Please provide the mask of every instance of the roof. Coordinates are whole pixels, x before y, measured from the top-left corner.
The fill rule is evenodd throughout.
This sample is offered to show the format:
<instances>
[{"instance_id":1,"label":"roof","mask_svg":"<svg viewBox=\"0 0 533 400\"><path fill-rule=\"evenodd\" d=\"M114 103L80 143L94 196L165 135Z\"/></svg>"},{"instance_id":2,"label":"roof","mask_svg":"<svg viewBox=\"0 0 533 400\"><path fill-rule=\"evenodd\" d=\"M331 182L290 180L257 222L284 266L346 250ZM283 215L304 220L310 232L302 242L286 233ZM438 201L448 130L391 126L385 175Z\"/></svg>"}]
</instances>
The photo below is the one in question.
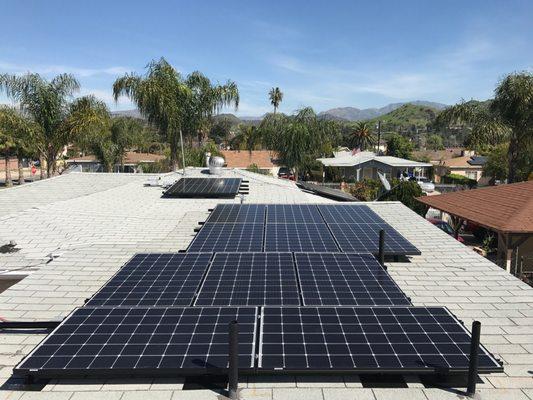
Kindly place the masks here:
<instances>
[{"instance_id":1,"label":"roof","mask_svg":"<svg viewBox=\"0 0 533 400\"><path fill-rule=\"evenodd\" d=\"M65 316L96 292L133 254L141 252L175 252L187 247L194 235L193 229L208 216L208 210L218 203L236 202L240 199L161 199L161 188L142 186L151 175L135 174L74 173L59 177L0 191L0 241L15 239L22 250L9 256L12 262L23 266L36 265L29 276L0 294L0 315L6 319L47 320ZM482 399L512 399L525 400L533 398L533 383L530 371L533 364L533 289L455 240L399 203L370 203L371 208L421 250L421 255L410 257L408 261L388 263L388 270L401 288L419 306L445 305L469 327L474 318L482 322L482 343L504 361L505 373L481 376L478 391ZM241 376L241 396L245 399L359 399L380 400L402 398L428 400L457 399L454 390L424 387L418 376L405 376L408 388L364 388L360 376L274 376ZM209 400L220 399L219 394L209 390L185 391L181 379L64 379L46 382L40 392L1 390L2 397L25 400L38 399L81 400L85 398L131 400L140 398L174 400L196 399ZM315 203L329 200L303 192L292 182L239 170L223 170L225 176L241 176L249 181L250 192L245 201L268 203ZM41 334L3 332L0 336L2 384L10 377L12 368L45 337ZM187 170L188 176L202 176L200 169ZM50 262L46 255L53 251L59 256ZM180 174L168 174L164 179L177 179ZM8 258L0 253L0 266ZM13 205L5 211L3 204Z\"/></svg>"},{"instance_id":2,"label":"roof","mask_svg":"<svg viewBox=\"0 0 533 400\"><path fill-rule=\"evenodd\" d=\"M164 160L166 156L162 155L149 153L127 152L126 153L123 160L123 164L137 164L145 162L154 162ZM73 157L65 161L68 163L79 163L96 162L100 161L93 155L85 155L87 156Z\"/></svg>"},{"instance_id":3,"label":"roof","mask_svg":"<svg viewBox=\"0 0 533 400\"><path fill-rule=\"evenodd\" d=\"M464 149L459 147L450 147L452 148L447 148L443 150L431 151L433 150L419 150L413 152L413 156L416 158L428 157L432 161L437 161L450 159L456 157L461 156L461 154Z\"/></svg>"},{"instance_id":4,"label":"roof","mask_svg":"<svg viewBox=\"0 0 533 400\"><path fill-rule=\"evenodd\" d=\"M372 152L365 151L354 154L342 154L337 157L327 158L321 158L317 159L325 166L340 167L350 167L360 165L371 161L375 161L393 167L431 167L432 163L425 163L389 156L379 156Z\"/></svg>"},{"instance_id":5,"label":"roof","mask_svg":"<svg viewBox=\"0 0 533 400\"><path fill-rule=\"evenodd\" d=\"M476 156L460 156L462 157L457 157L442 161L439 165L448 167L452 168L477 169L482 168L486 160L484 157Z\"/></svg>"},{"instance_id":6,"label":"roof","mask_svg":"<svg viewBox=\"0 0 533 400\"><path fill-rule=\"evenodd\" d=\"M533 181L517 183L449 193L436 196L416 198L419 202L469 221L474 222L490 229L506 233L533 233Z\"/></svg>"},{"instance_id":7,"label":"roof","mask_svg":"<svg viewBox=\"0 0 533 400\"><path fill-rule=\"evenodd\" d=\"M266 150L243 151L239 150L222 150L221 153L226 162L226 166L229 168L248 168L252 164L256 164L259 168L268 169L275 167L277 165L272 161L276 158L273 152Z\"/></svg>"}]
</instances>

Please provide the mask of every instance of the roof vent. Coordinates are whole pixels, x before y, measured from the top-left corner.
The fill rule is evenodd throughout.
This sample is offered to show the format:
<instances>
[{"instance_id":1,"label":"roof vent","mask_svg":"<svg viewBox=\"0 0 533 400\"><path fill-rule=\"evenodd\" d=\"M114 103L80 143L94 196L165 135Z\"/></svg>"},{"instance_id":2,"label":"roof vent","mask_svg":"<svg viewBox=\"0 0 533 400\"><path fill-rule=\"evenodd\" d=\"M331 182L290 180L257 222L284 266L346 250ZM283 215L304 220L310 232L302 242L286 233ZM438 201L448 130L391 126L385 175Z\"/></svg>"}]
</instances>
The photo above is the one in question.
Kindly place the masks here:
<instances>
[{"instance_id":1,"label":"roof vent","mask_svg":"<svg viewBox=\"0 0 533 400\"><path fill-rule=\"evenodd\" d=\"M209 170L210 174L217 175L221 174L221 169L224 165L225 161L224 158L218 156L214 156L209 158Z\"/></svg>"}]
</instances>

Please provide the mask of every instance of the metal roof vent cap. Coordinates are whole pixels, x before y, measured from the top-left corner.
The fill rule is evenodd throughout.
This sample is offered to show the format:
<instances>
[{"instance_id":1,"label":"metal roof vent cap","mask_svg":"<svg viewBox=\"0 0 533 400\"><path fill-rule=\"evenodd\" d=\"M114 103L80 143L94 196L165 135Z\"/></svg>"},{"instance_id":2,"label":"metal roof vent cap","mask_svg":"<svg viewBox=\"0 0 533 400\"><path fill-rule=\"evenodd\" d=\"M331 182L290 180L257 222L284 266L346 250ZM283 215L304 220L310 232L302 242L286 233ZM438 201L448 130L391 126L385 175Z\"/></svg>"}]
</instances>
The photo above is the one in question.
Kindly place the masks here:
<instances>
[{"instance_id":1,"label":"metal roof vent cap","mask_svg":"<svg viewBox=\"0 0 533 400\"><path fill-rule=\"evenodd\" d=\"M221 170L225 163L225 159L219 156L214 156L209 158L209 170L210 174L217 175L221 174Z\"/></svg>"}]
</instances>

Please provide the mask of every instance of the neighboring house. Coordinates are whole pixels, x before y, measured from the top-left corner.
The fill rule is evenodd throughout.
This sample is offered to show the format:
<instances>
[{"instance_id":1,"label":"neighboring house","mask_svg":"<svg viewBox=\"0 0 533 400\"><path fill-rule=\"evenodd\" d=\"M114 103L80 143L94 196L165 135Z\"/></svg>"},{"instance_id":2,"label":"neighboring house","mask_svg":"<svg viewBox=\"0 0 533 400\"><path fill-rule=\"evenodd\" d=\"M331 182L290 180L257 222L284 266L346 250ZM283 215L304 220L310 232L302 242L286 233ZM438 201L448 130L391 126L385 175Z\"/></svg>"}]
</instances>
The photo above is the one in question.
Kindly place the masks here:
<instances>
[{"instance_id":1,"label":"neighboring house","mask_svg":"<svg viewBox=\"0 0 533 400\"><path fill-rule=\"evenodd\" d=\"M465 149L460 147L450 147L442 150L432 151L434 150L417 150L412 153L414 159L421 160L429 160L432 164L437 165L442 161L447 160L465 155Z\"/></svg>"},{"instance_id":2,"label":"neighboring house","mask_svg":"<svg viewBox=\"0 0 533 400\"><path fill-rule=\"evenodd\" d=\"M222 156L225 160L227 168L238 168L245 169L254 164L262 171L276 176L279 170L279 166L276 161L276 154L267 150L256 150L252 151L242 150L222 150L221 152Z\"/></svg>"},{"instance_id":3,"label":"neighboring house","mask_svg":"<svg viewBox=\"0 0 533 400\"><path fill-rule=\"evenodd\" d=\"M498 258L500 265L508 271L517 274L526 271L533 271L533 181L524 182L449 193L436 196L417 197L418 201L432 208L448 214L451 218L452 225L457 231L464 222L469 222L495 232L498 238Z\"/></svg>"},{"instance_id":4,"label":"neighboring house","mask_svg":"<svg viewBox=\"0 0 533 400\"><path fill-rule=\"evenodd\" d=\"M154 163L162 160L166 157L162 155L147 153L126 152L124 159L122 164L118 163L113 167L113 172L120 172L129 173L138 172L138 165L144 163ZM89 156L74 157L67 160L65 162L67 166L81 166L83 172L102 172L102 166L100 161L93 155L87 155Z\"/></svg>"},{"instance_id":5,"label":"neighboring house","mask_svg":"<svg viewBox=\"0 0 533 400\"><path fill-rule=\"evenodd\" d=\"M325 166L331 167L339 169L339 174L345 179L359 181L365 179L379 179L378 175L378 171L383 173L388 179L400 177L402 173L406 172L410 175L424 177L428 177L429 168L433 167L431 163L425 163L389 156L379 156L372 152L367 151L356 153L339 151L335 153L335 156L331 158L319 158L318 160Z\"/></svg>"},{"instance_id":6,"label":"neighboring house","mask_svg":"<svg viewBox=\"0 0 533 400\"><path fill-rule=\"evenodd\" d=\"M482 176L483 167L487 161L485 156L467 155L462 156L440 161L435 166L435 181L440 182L442 177L449 174L454 174L463 176L476 181L480 185L487 185L490 179Z\"/></svg>"}]
</instances>

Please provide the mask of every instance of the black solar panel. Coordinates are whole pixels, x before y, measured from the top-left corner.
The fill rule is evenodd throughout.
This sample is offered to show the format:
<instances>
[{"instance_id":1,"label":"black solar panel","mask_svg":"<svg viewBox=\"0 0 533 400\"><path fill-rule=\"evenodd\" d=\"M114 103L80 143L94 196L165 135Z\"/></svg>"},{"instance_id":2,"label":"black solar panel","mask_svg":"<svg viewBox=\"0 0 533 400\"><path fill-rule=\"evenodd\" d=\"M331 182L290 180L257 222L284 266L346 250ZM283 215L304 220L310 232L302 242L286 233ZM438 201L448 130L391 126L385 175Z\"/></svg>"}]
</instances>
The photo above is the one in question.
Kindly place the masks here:
<instances>
[{"instance_id":1,"label":"black solar panel","mask_svg":"<svg viewBox=\"0 0 533 400\"><path fill-rule=\"evenodd\" d=\"M210 253L180 253L176 254L138 254L122 267L117 274L94 295L87 304L90 306L187 306L191 304L207 267L212 256Z\"/></svg>"},{"instance_id":2,"label":"black solar panel","mask_svg":"<svg viewBox=\"0 0 533 400\"><path fill-rule=\"evenodd\" d=\"M339 250L335 242L326 225L317 223L311 224L291 224L266 224L265 251L270 251L279 252L288 251L297 252L301 251L320 252L335 252Z\"/></svg>"},{"instance_id":3,"label":"black solar panel","mask_svg":"<svg viewBox=\"0 0 533 400\"><path fill-rule=\"evenodd\" d=\"M342 251L346 252L361 253L370 253L377 254L379 249L379 232L382 228L386 232L385 239L385 254L390 255L416 255L421 254L419 250L388 224L370 223L349 224L345 223L338 224L334 223L327 223Z\"/></svg>"},{"instance_id":4,"label":"black solar panel","mask_svg":"<svg viewBox=\"0 0 533 400\"><path fill-rule=\"evenodd\" d=\"M319 212L316 205L306 205L276 204L274 205L268 205L267 212L267 223L284 223L288 224L297 223L325 223Z\"/></svg>"},{"instance_id":5,"label":"black solar panel","mask_svg":"<svg viewBox=\"0 0 533 400\"><path fill-rule=\"evenodd\" d=\"M374 306L378 305L389 306L397 305L402 306L411 305L409 300L389 275L371 254L327 253L296 253L295 257L304 305L324 306L328 305L351 306Z\"/></svg>"},{"instance_id":6,"label":"black solar panel","mask_svg":"<svg viewBox=\"0 0 533 400\"><path fill-rule=\"evenodd\" d=\"M298 182L295 184L303 190L308 191L320 196L327 198L333 199L339 201L348 201L350 202L359 201L357 198L339 189L329 187L311 183L305 182Z\"/></svg>"},{"instance_id":7,"label":"black solar panel","mask_svg":"<svg viewBox=\"0 0 533 400\"><path fill-rule=\"evenodd\" d=\"M266 205L252 204L246 204L242 205L238 204L218 204L208 218L207 223L237 223L260 224L265 224L265 217Z\"/></svg>"},{"instance_id":8,"label":"black solar panel","mask_svg":"<svg viewBox=\"0 0 533 400\"><path fill-rule=\"evenodd\" d=\"M189 308L83 308L77 310L63 321L54 332L50 335L27 357L15 368L15 372L37 376L62 377L69 375L85 375L102 376L130 372L146 376L162 375L176 372L185 373L189 372L223 369L227 367L228 336L228 323L233 320L239 320L239 368L250 369L254 364L257 312L256 308L238 308L234 307L214 308L193 307Z\"/></svg>"},{"instance_id":9,"label":"black solar panel","mask_svg":"<svg viewBox=\"0 0 533 400\"><path fill-rule=\"evenodd\" d=\"M196 252L239 252L262 251L263 243L263 236L264 224L220 223L205 223L202 227L190 245L187 251Z\"/></svg>"},{"instance_id":10,"label":"black solar panel","mask_svg":"<svg viewBox=\"0 0 533 400\"><path fill-rule=\"evenodd\" d=\"M259 367L266 370L333 370L365 372L419 372L430 372L467 371L470 345L470 334L445 308L405 307L287 307L281 308L267 307L263 309ZM479 357L479 372L494 372L503 371L500 365L481 345Z\"/></svg>"},{"instance_id":11,"label":"black solar panel","mask_svg":"<svg viewBox=\"0 0 533 400\"><path fill-rule=\"evenodd\" d=\"M326 223L385 223L385 221L366 205L348 205L325 204L321 205L317 205Z\"/></svg>"},{"instance_id":12,"label":"black solar panel","mask_svg":"<svg viewBox=\"0 0 533 400\"><path fill-rule=\"evenodd\" d=\"M201 306L224 306L229 305L238 306L289 305L300 305L298 288L293 260L291 253L217 253L213 261L195 304Z\"/></svg>"},{"instance_id":13,"label":"black solar panel","mask_svg":"<svg viewBox=\"0 0 533 400\"><path fill-rule=\"evenodd\" d=\"M168 189L164 194L165 197L194 198L227 197L234 197L238 192L242 179L240 178L181 178Z\"/></svg>"}]
</instances>

